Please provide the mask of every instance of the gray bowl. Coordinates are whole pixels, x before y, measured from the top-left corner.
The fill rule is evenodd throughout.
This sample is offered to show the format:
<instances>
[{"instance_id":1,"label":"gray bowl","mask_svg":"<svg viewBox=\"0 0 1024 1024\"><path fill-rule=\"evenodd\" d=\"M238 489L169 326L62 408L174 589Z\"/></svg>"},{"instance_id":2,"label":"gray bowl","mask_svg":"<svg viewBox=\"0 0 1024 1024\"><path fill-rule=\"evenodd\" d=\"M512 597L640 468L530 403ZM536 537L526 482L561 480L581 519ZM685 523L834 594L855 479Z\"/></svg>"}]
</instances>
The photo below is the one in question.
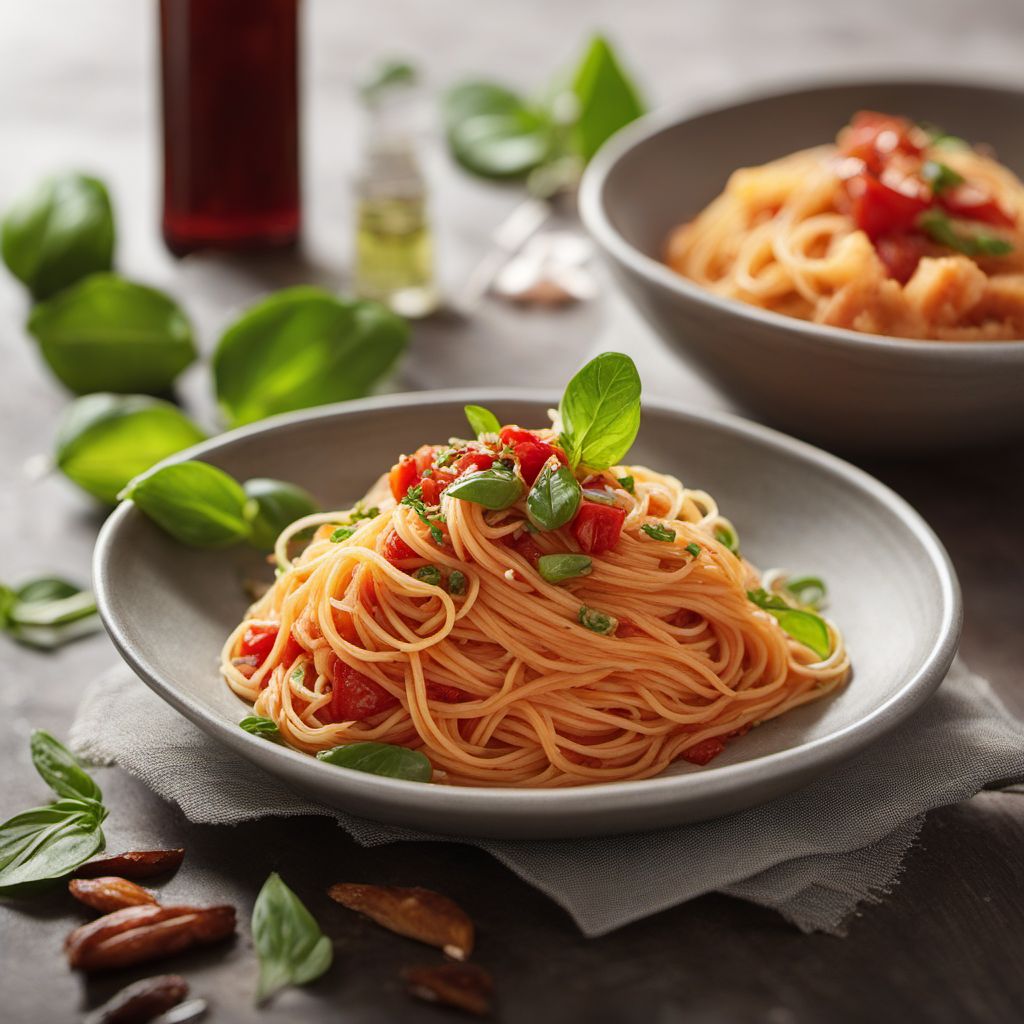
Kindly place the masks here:
<instances>
[{"instance_id":1,"label":"gray bowl","mask_svg":"<svg viewBox=\"0 0 1024 1024\"><path fill-rule=\"evenodd\" d=\"M697 214L722 190L731 171L831 140L855 110L878 109L937 123L974 141L992 144L1005 165L1024 173L1024 91L980 85L898 82L809 87L688 116L657 114L623 129L590 163L581 186L580 209L583 221L636 306L669 344L756 418L825 446L851 451L906 453L988 442L1024 432L1024 342L929 342L881 337L809 323L711 294L659 262L669 230Z\"/></svg>"},{"instance_id":2,"label":"gray bowl","mask_svg":"<svg viewBox=\"0 0 1024 1024\"><path fill-rule=\"evenodd\" d=\"M744 551L764 569L772 565L822 573L832 588L831 614L845 632L856 674L846 689L757 728L702 770L682 762L662 778L558 790L461 789L388 779L336 767L248 734L236 725L250 710L218 677L218 650L247 607L241 584L245 578L270 578L261 555L243 546L219 551L192 550L171 540L129 503L121 504L102 529L95 553L94 582L102 618L123 658L153 690L218 741L317 800L363 816L440 833L521 838L605 834L655 828L732 813L801 786L882 736L921 704L941 681L955 653L961 615L957 582L945 552L927 525L903 500L862 471L798 441L735 418L695 414L662 404L649 404L631 458L711 491L740 530ZM328 507L346 507L359 498L399 453L464 430L463 404L482 401L505 422L542 424L557 395L476 391L392 396L286 416L205 442L175 458L200 457L242 478L258 475L289 479L310 489Z\"/></svg>"}]
</instances>

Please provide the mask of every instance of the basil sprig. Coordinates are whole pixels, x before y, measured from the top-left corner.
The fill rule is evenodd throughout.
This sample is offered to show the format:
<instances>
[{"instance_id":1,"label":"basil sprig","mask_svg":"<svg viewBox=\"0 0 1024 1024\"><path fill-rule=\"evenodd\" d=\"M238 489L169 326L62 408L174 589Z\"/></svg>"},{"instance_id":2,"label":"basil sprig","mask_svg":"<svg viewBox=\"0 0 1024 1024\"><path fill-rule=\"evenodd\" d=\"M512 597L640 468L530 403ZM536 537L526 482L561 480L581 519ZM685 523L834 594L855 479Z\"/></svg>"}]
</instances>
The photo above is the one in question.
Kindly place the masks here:
<instances>
[{"instance_id":1,"label":"basil sprig","mask_svg":"<svg viewBox=\"0 0 1024 1024\"><path fill-rule=\"evenodd\" d=\"M364 396L389 369L407 345L409 330L406 322L375 301L344 301L324 289L302 286L280 291L247 310L222 336L212 359L217 399L230 426L242 425L275 414Z\"/></svg>"},{"instance_id":2,"label":"basil sprig","mask_svg":"<svg viewBox=\"0 0 1024 1024\"><path fill-rule=\"evenodd\" d=\"M428 758L421 752L397 745L373 742L358 742L343 745L317 753L317 759L341 767L377 775L417 782L429 782L432 777L432 767Z\"/></svg>"},{"instance_id":3,"label":"basil sprig","mask_svg":"<svg viewBox=\"0 0 1024 1024\"><path fill-rule=\"evenodd\" d=\"M270 739L277 739L280 735L280 728L274 720L263 716L245 716L239 723L240 728L250 734Z\"/></svg>"},{"instance_id":4,"label":"basil sprig","mask_svg":"<svg viewBox=\"0 0 1024 1024\"><path fill-rule=\"evenodd\" d=\"M503 510L515 504L522 496L523 484L517 475L502 467L493 467L488 469L464 475L447 487L446 496L475 503L491 510Z\"/></svg>"},{"instance_id":5,"label":"basil sprig","mask_svg":"<svg viewBox=\"0 0 1024 1024\"><path fill-rule=\"evenodd\" d=\"M51 650L73 640L97 631L101 628L94 597L91 592L59 577L41 577L25 583L16 589L0 585L0 627L21 643L44 650Z\"/></svg>"},{"instance_id":6,"label":"basil sprig","mask_svg":"<svg viewBox=\"0 0 1024 1024\"><path fill-rule=\"evenodd\" d=\"M972 233L959 232L949 217L940 210L932 209L924 212L918 217L917 225L935 241L952 249L970 256L993 255L993 256L1006 255L1014 250L1013 244L1008 240L998 235L980 231Z\"/></svg>"},{"instance_id":7,"label":"basil sprig","mask_svg":"<svg viewBox=\"0 0 1024 1024\"><path fill-rule=\"evenodd\" d=\"M115 238L113 213L108 193L101 180L80 174L72 173L47 179L19 198L6 214L2 230L2 256L11 273L27 286L36 300L45 299L90 274L111 270Z\"/></svg>"},{"instance_id":8,"label":"basil sprig","mask_svg":"<svg viewBox=\"0 0 1024 1024\"><path fill-rule=\"evenodd\" d=\"M485 434L495 434L499 433L501 426L496 416L486 408L471 404L464 407L465 414L472 430L478 439Z\"/></svg>"},{"instance_id":9,"label":"basil sprig","mask_svg":"<svg viewBox=\"0 0 1024 1024\"><path fill-rule=\"evenodd\" d=\"M780 597L770 594L762 588L749 592L747 596L753 603L773 616L788 635L811 650L824 661L832 652L832 643L830 633L824 620L811 612L793 608Z\"/></svg>"},{"instance_id":10,"label":"basil sprig","mask_svg":"<svg viewBox=\"0 0 1024 1024\"><path fill-rule=\"evenodd\" d=\"M620 353L602 353L587 364L571 379L564 392L559 409L562 426L561 443L573 467L583 464L595 469L604 469L621 462L629 450L639 430L641 385L639 375L631 358Z\"/></svg>"},{"instance_id":11,"label":"basil sprig","mask_svg":"<svg viewBox=\"0 0 1024 1024\"><path fill-rule=\"evenodd\" d=\"M556 530L570 522L579 508L582 498L581 487L570 468L561 464L556 468L547 464L538 476L527 497L527 514L531 523L542 531Z\"/></svg>"},{"instance_id":12,"label":"basil sprig","mask_svg":"<svg viewBox=\"0 0 1024 1024\"><path fill-rule=\"evenodd\" d=\"M147 396L95 393L76 399L65 412L59 425L56 446L56 462L61 471L80 488L102 501L113 505L119 492L133 479L167 457L204 439L206 435L173 404Z\"/></svg>"},{"instance_id":13,"label":"basil sprig","mask_svg":"<svg viewBox=\"0 0 1024 1024\"><path fill-rule=\"evenodd\" d=\"M269 478L254 478L243 482L243 490L249 501L244 511L250 526L249 542L260 549L269 551L273 549L277 539L284 529L297 520L320 511L320 506L308 491L291 483Z\"/></svg>"},{"instance_id":14,"label":"basil sprig","mask_svg":"<svg viewBox=\"0 0 1024 1024\"><path fill-rule=\"evenodd\" d=\"M80 394L99 391L158 394L166 392L177 375L197 357L191 327L184 313L170 297L155 289L123 279L113 274L93 274L34 308L26 326L39 343L43 355L57 377L71 390Z\"/></svg>"},{"instance_id":15,"label":"basil sprig","mask_svg":"<svg viewBox=\"0 0 1024 1024\"><path fill-rule=\"evenodd\" d=\"M582 577L590 574L592 570L592 559L588 556L580 554L565 553L559 554L542 555L538 560L537 568L539 573L544 580L550 583L558 583L569 579Z\"/></svg>"},{"instance_id":16,"label":"basil sprig","mask_svg":"<svg viewBox=\"0 0 1024 1024\"><path fill-rule=\"evenodd\" d=\"M330 939L324 935L315 919L295 894L275 871L270 874L257 897L252 913L252 937L259 961L260 969L256 1000L261 1003L288 985L302 985L312 982L327 971L333 961L333 949Z\"/></svg>"},{"instance_id":17,"label":"basil sprig","mask_svg":"<svg viewBox=\"0 0 1024 1024\"><path fill-rule=\"evenodd\" d=\"M676 536L676 531L661 524L643 524L640 529L649 537L653 540L661 542L671 542L675 540Z\"/></svg>"},{"instance_id":18,"label":"basil sprig","mask_svg":"<svg viewBox=\"0 0 1024 1024\"><path fill-rule=\"evenodd\" d=\"M100 789L65 747L47 733L34 732L30 741L33 765L58 797L54 804L25 811L0 824L0 896L22 895L36 890L67 875L104 846L104 837L100 826L107 815Z\"/></svg>"}]
</instances>

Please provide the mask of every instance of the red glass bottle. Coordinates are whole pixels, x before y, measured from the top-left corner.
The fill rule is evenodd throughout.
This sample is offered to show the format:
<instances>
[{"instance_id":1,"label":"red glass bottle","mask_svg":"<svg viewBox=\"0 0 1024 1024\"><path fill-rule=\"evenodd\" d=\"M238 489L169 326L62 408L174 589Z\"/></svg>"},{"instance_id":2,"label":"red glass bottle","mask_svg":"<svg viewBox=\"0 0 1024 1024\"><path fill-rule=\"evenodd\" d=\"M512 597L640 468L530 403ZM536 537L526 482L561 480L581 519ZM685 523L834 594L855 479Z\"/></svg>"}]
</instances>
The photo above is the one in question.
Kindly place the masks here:
<instances>
[{"instance_id":1,"label":"red glass bottle","mask_svg":"<svg viewBox=\"0 0 1024 1024\"><path fill-rule=\"evenodd\" d=\"M299 137L298 128L298 0L160 0L163 128L163 235L169 249L178 256L201 248L248 249L288 246L297 240L300 228Z\"/></svg>"}]
</instances>

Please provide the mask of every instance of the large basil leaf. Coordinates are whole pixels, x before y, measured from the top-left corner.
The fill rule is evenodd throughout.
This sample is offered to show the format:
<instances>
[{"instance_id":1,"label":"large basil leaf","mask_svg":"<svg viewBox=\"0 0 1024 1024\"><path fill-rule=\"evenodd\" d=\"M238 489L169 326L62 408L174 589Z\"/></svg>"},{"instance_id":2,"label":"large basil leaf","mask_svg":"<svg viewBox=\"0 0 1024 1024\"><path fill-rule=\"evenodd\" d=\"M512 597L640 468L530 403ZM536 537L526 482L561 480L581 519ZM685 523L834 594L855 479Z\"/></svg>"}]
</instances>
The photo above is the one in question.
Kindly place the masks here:
<instances>
[{"instance_id":1,"label":"large basil leaf","mask_svg":"<svg viewBox=\"0 0 1024 1024\"><path fill-rule=\"evenodd\" d=\"M429 760L422 752L396 745L373 742L358 742L343 745L318 753L316 758L334 765L368 773L411 781L428 782L432 779L432 767Z\"/></svg>"},{"instance_id":2,"label":"large basil leaf","mask_svg":"<svg viewBox=\"0 0 1024 1024\"><path fill-rule=\"evenodd\" d=\"M98 631L101 627L93 594L64 579L55 577L42 577L24 584L15 591L0 587L3 594L10 595L4 602L3 613L0 617L0 625L20 642L45 650L53 649L75 639Z\"/></svg>"},{"instance_id":3,"label":"large basil leaf","mask_svg":"<svg viewBox=\"0 0 1024 1024\"><path fill-rule=\"evenodd\" d=\"M231 427L252 422L274 414L365 396L393 364L407 344L409 331L406 322L376 302L341 300L321 288L302 286L281 291L246 311L222 336L213 359L216 392L221 408Z\"/></svg>"},{"instance_id":4,"label":"large basil leaf","mask_svg":"<svg viewBox=\"0 0 1024 1024\"><path fill-rule=\"evenodd\" d=\"M196 358L190 323L172 298L155 289L122 279L114 274L94 274L35 307L29 317L28 329L39 342L44 357L58 378L73 392L165 393L177 375Z\"/></svg>"},{"instance_id":5,"label":"large basil leaf","mask_svg":"<svg viewBox=\"0 0 1024 1024\"><path fill-rule=\"evenodd\" d=\"M243 483L243 490L250 500L247 510L250 520L251 533L249 539L255 546L268 551L273 550L277 538L283 530L297 520L320 510L318 503L306 490L291 483L267 478L253 478Z\"/></svg>"},{"instance_id":6,"label":"large basil leaf","mask_svg":"<svg viewBox=\"0 0 1024 1024\"><path fill-rule=\"evenodd\" d=\"M248 498L241 486L229 475L208 463L187 461L160 468L135 480L121 493L120 498L133 500L140 510L167 532L185 544L201 547L217 547L248 539L250 535Z\"/></svg>"},{"instance_id":7,"label":"large basil leaf","mask_svg":"<svg viewBox=\"0 0 1024 1024\"><path fill-rule=\"evenodd\" d=\"M571 379L564 392L559 409L562 422L562 444L574 466L582 463L595 469L603 469L620 463L629 450L639 430L641 385L639 375L631 358L620 353L602 353L587 364Z\"/></svg>"},{"instance_id":8,"label":"large basil leaf","mask_svg":"<svg viewBox=\"0 0 1024 1024\"><path fill-rule=\"evenodd\" d=\"M560 464L557 468L547 465L541 471L527 497L527 513L531 522L542 531L551 531L566 525L575 515L583 498L580 485L569 467Z\"/></svg>"},{"instance_id":9,"label":"large basil leaf","mask_svg":"<svg viewBox=\"0 0 1024 1024\"><path fill-rule=\"evenodd\" d=\"M284 987L309 983L322 975L332 964L333 949L329 938L323 934L317 922L291 889L274 873L270 874L257 897L252 913L252 935L260 966L257 1001L264 1001Z\"/></svg>"},{"instance_id":10,"label":"large basil leaf","mask_svg":"<svg viewBox=\"0 0 1024 1024\"><path fill-rule=\"evenodd\" d=\"M63 799L49 806L27 810L0 824L0 895L15 895L29 892L47 883L65 876L104 847L104 838L100 826L107 813L102 806L90 801Z\"/></svg>"},{"instance_id":11,"label":"large basil leaf","mask_svg":"<svg viewBox=\"0 0 1024 1024\"><path fill-rule=\"evenodd\" d=\"M112 263L115 236L113 214L107 190L99 180L79 174L68 174L46 180L16 201L5 217L2 232L2 256L10 271L28 287L36 300L45 299L90 274L110 270Z\"/></svg>"},{"instance_id":12,"label":"large basil leaf","mask_svg":"<svg viewBox=\"0 0 1024 1024\"><path fill-rule=\"evenodd\" d=\"M811 650L821 659L829 657L832 652L832 642L827 625L820 617L808 611L794 609L781 598L767 593L763 588L748 592L748 598L755 604L773 616L788 635Z\"/></svg>"},{"instance_id":13,"label":"large basil leaf","mask_svg":"<svg viewBox=\"0 0 1024 1024\"><path fill-rule=\"evenodd\" d=\"M471 172L487 178L503 178L520 177L542 163L551 155L553 144L553 126L546 112L533 107L512 91L493 82L469 81L458 85L447 92L443 100L443 111L449 145L454 158Z\"/></svg>"},{"instance_id":14,"label":"large basil leaf","mask_svg":"<svg viewBox=\"0 0 1024 1024\"><path fill-rule=\"evenodd\" d=\"M102 791L67 748L46 731L36 730L31 734L30 749L33 763L41 777L59 797L87 802L102 803Z\"/></svg>"},{"instance_id":15,"label":"large basil leaf","mask_svg":"<svg viewBox=\"0 0 1024 1024\"><path fill-rule=\"evenodd\" d=\"M167 457L204 439L206 435L173 404L147 396L98 393L77 398L64 414L59 425L56 446L56 463L66 476L90 494L102 501L113 504L119 492L133 479Z\"/></svg>"},{"instance_id":16,"label":"large basil leaf","mask_svg":"<svg viewBox=\"0 0 1024 1024\"><path fill-rule=\"evenodd\" d=\"M577 99L579 111L574 130L575 147L584 161L588 161L611 135L643 114L645 109L634 85L622 68L608 41L603 36L594 36L575 74L572 87Z\"/></svg>"},{"instance_id":17,"label":"large basil leaf","mask_svg":"<svg viewBox=\"0 0 1024 1024\"><path fill-rule=\"evenodd\" d=\"M492 468L462 476L447 488L445 493L450 497L472 502L491 510L502 510L511 506L522 496L523 486L518 476L503 468Z\"/></svg>"}]
</instances>

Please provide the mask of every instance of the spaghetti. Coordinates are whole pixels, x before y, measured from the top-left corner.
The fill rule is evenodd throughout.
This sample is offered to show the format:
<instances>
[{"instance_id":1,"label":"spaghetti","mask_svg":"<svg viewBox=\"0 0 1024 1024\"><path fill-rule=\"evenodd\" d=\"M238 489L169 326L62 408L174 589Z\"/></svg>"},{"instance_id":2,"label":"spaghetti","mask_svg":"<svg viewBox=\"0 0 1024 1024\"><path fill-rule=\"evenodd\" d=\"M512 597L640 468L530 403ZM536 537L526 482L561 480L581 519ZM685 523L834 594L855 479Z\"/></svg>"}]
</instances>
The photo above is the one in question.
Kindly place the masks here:
<instances>
[{"instance_id":1,"label":"spaghetti","mask_svg":"<svg viewBox=\"0 0 1024 1024\"><path fill-rule=\"evenodd\" d=\"M640 466L571 470L555 433L508 427L477 440L425 447L396 464L377 507L311 515L292 524L278 540L279 577L228 638L222 653L222 674L234 692L275 722L288 745L312 753L361 740L420 749L433 766L434 781L464 786L555 787L655 776L680 758L703 765L747 729L826 694L846 680L850 666L838 629L806 610L767 595L756 570L736 552L735 532L710 495ZM573 519L555 528L536 528L532 493L560 482L580 492ZM526 495L499 509L454 494L510 480ZM786 631L787 613L821 629L818 653ZM313 538L293 561L287 556L296 539L314 529Z\"/></svg>"},{"instance_id":2,"label":"spaghetti","mask_svg":"<svg viewBox=\"0 0 1024 1024\"><path fill-rule=\"evenodd\" d=\"M722 194L691 222L676 229L667 242L666 261L674 270L718 294L801 319L880 335L950 341L1024 339L1024 237L1019 220L1024 208L1024 184L998 161L958 140L887 115L861 111L840 134L836 144L811 148L758 167L736 170Z\"/></svg>"}]
</instances>

